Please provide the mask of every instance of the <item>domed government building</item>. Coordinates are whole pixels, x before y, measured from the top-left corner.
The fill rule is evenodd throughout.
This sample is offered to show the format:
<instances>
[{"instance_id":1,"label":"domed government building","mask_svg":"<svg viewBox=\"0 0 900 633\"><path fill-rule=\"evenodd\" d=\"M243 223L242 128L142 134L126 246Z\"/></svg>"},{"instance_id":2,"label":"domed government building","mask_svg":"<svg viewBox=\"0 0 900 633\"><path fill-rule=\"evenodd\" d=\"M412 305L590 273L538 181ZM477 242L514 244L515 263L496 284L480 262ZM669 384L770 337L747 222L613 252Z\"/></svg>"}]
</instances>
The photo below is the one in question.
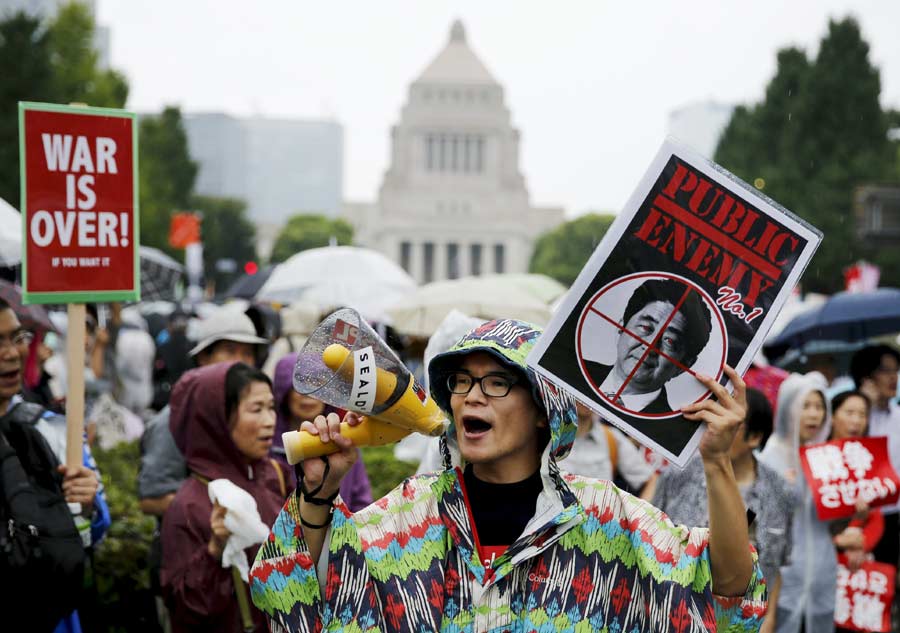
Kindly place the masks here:
<instances>
[{"instance_id":1,"label":"domed government building","mask_svg":"<svg viewBox=\"0 0 900 633\"><path fill-rule=\"evenodd\" d=\"M504 101L504 90L469 46L462 22L453 23L447 45L411 85L398 124L391 129L391 163L385 174L376 204L345 203L341 215L355 227L354 243L380 251L398 263L420 283L497 272L526 272L536 237L563 222L563 208L531 207L525 180L519 168L520 132L512 126L510 112Z\"/></svg>"}]
</instances>

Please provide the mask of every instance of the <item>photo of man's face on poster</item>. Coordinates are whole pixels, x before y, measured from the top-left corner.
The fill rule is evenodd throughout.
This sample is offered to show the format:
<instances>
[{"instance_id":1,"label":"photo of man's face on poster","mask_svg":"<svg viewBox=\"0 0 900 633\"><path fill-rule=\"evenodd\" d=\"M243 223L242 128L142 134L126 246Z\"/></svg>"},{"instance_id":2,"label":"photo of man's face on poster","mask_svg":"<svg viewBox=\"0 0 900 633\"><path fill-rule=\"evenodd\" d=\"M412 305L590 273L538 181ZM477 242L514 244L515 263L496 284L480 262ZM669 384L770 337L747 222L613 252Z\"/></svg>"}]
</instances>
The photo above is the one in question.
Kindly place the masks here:
<instances>
[{"instance_id":1,"label":"photo of man's face on poster","mask_svg":"<svg viewBox=\"0 0 900 633\"><path fill-rule=\"evenodd\" d=\"M709 346L713 324L710 308L701 293L678 278L646 277L623 285L610 293L600 292L596 301L589 303L587 319L606 323L608 334L615 338L615 350L597 350L603 337L590 337L591 324L582 329L583 369L585 377L597 394L611 404L628 412L647 415L670 414L692 400L697 389L670 397L669 383L684 374L690 377L697 371L715 376L719 370L705 361L697 370L692 370L703 352ZM710 353L704 360L712 360Z\"/></svg>"}]
</instances>

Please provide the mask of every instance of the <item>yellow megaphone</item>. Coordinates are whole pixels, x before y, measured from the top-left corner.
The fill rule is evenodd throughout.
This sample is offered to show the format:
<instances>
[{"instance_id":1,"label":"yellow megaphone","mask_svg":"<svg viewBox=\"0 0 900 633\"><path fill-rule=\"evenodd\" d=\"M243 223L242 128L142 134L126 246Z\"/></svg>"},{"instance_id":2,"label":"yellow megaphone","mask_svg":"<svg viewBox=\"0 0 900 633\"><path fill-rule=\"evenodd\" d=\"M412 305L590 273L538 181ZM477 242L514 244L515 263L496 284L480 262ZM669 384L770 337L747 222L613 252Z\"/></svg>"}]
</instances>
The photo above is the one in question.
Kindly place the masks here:
<instances>
[{"instance_id":1,"label":"yellow megaphone","mask_svg":"<svg viewBox=\"0 0 900 633\"><path fill-rule=\"evenodd\" d=\"M344 308L328 316L310 336L300 353L294 370L293 383L295 390L337 407L357 412L367 418L354 428L342 422L341 433L351 438L355 445L379 445L394 442L414 431L433 436L441 435L449 422L446 417L384 341L363 321L355 310ZM323 443L318 436L296 431L283 434L284 445L289 463L295 463L309 457L325 455L339 450L333 442Z\"/></svg>"},{"instance_id":2,"label":"yellow megaphone","mask_svg":"<svg viewBox=\"0 0 900 633\"><path fill-rule=\"evenodd\" d=\"M355 446L377 446L395 442L410 434L410 430L402 428L376 418L364 417L358 425L351 426L345 422L340 423L340 434L352 440ZM308 458L326 455L338 451L338 446L332 442L322 442L318 437L306 432L296 431L289 431L282 435L286 458L289 464L295 464Z\"/></svg>"}]
</instances>

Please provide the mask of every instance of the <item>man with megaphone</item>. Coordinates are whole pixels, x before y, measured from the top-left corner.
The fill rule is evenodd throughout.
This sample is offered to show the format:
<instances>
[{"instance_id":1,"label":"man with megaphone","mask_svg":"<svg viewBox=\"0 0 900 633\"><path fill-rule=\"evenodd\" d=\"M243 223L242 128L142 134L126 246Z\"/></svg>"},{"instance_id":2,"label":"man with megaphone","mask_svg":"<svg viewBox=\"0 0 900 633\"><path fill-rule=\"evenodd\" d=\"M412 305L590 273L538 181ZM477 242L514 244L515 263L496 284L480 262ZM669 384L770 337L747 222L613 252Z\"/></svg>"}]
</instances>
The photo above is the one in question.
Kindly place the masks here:
<instances>
[{"instance_id":1,"label":"man with megaphone","mask_svg":"<svg viewBox=\"0 0 900 633\"><path fill-rule=\"evenodd\" d=\"M746 516L727 452L746 412L745 384L731 368L725 370L735 389L733 396L709 377L697 377L717 398L685 407L685 417L708 425L700 444L709 493L710 529L675 526L660 511L606 482L561 473L555 463L567 454L575 437L575 400L527 368L524 360L542 331L536 325L500 319L480 325L431 362L428 370L433 399L452 420L442 440L445 470L410 478L377 502L352 515L336 497L341 479L358 457L351 440L345 437L336 415L304 422L302 429L341 449L326 457L305 459L297 469L302 481L281 512L250 573L253 602L269 616L272 631L418 631L583 630L659 631L757 631L766 608L765 585L749 543ZM360 416L348 413L343 428L359 426Z\"/></svg>"}]
</instances>

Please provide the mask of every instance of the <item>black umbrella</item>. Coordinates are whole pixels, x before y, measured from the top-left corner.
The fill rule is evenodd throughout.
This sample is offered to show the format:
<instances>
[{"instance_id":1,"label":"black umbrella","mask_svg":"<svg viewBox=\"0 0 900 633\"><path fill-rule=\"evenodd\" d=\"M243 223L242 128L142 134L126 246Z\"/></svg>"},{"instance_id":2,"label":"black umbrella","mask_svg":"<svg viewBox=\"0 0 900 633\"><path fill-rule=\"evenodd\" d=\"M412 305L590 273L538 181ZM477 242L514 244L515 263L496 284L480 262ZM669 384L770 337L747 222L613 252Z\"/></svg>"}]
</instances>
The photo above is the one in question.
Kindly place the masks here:
<instances>
[{"instance_id":1,"label":"black umbrella","mask_svg":"<svg viewBox=\"0 0 900 633\"><path fill-rule=\"evenodd\" d=\"M155 301L159 300L172 301L176 299L176 289L184 274L184 267L172 258L158 249L142 245L140 249L140 263L141 297L142 301Z\"/></svg>"},{"instance_id":2,"label":"black umbrella","mask_svg":"<svg viewBox=\"0 0 900 633\"><path fill-rule=\"evenodd\" d=\"M268 279L275 267L273 264L257 271L254 275L244 274L234 281L225 293L225 298L237 298L250 300L254 298L262 286Z\"/></svg>"},{"instance_id":3,"label":"black umbrella","mask_svg":"<svg viewBox=\"0 0 900 633\"><path fill-rule=\"evenodd\" d=\"M779 358L791 349L806 349L808 354L815 341L818 346L827 345L823 342L860 343L879 336L900 332L900 288L880 288L874 291L865 293L841 293L835 294L818 307L797 316L774 338L764 345L765 355L770 358Z\"/></svg>"},{"instance_id":4,"label":"black umbrella","mask_svg":"<svg viewBox=\"0 0 900 633\"><path fill-rule=\"evenodd\" d=\"M23 327L29 330L36 331L40 330L57 332L51 321L45 308L41 305L34 304L28 305L23 305L21 290L18 286L8 281L0 279L0 297L7 301L15 313Z\"/></svg>"}]
</instances>

